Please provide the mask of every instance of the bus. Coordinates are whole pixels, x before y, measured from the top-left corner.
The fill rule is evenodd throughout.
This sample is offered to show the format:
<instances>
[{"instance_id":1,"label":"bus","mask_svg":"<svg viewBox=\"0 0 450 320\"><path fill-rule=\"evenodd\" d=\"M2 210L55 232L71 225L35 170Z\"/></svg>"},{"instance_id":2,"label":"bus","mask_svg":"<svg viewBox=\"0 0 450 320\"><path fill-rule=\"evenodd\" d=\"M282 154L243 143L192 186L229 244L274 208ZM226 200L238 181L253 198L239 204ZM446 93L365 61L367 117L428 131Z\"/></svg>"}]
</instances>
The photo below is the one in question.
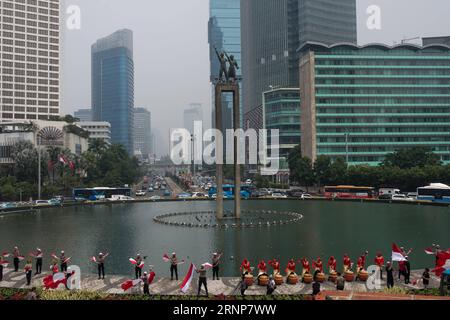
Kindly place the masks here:
<instances>
[{"instance_id":1,"label":"bus","mask_svg":"<svg viewBox=\"0 0 450 320\"><path fill-rule=\"evenodd\" d=\"M419 187L417 190L417 200L422 201L431 201L437 203L450 203L450 186L444 184L438 183L433 183L428 186L424 187Z\"/></svg>"},{"instance_id":2,"label":"bus","mask_svg":"<svg viewBox=\"0 0 450 320\"><path fill-rule=\"evenodd\" d=\"M234 194L235 186L230 184L225 184L227 185L223 185L223 189L224 197L229 199L234 198ZM251 197L252 187L253 186L243 185L241 187L241 197L247 199ZM210 198L217 194L217 186L214 186L209 189L208 194Z\"/></svg>"},{"instance_id":3,"label":"bus","mask_svg":"<svg viewBox=\"0 0 450 320\"><path fill-rule=\"evenodd\" d=\"M117 188L100 187L96 188L73 188L73 196L74 200L79 201L85 201L87 200L92 201L105 200L113 197L113 195L118 196L120 195L123 196L131 197L132 192L131 188Z\"/></svg>"},{"instance_id":4,"label":"bus","mask_svg":"<svg viewBox=\"0 0 450 320\"><path fill-rule=\"evenodd\" d=\"M373 199L375 194L375 189L372 187L347 186L346 186L325 186L325 197L331 199Z\"/></svg>"}]
</instances>

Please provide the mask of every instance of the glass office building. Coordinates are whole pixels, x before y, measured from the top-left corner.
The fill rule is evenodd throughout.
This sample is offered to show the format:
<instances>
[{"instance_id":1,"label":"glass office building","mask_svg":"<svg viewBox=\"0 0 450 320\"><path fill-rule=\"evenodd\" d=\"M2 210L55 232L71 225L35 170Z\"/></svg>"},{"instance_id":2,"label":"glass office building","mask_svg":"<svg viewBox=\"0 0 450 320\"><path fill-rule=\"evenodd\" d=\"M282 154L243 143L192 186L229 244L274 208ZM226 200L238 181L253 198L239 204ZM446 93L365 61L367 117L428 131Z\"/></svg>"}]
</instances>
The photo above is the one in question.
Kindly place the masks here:
<instances>
[{"instance_id":1,"label":"glass office building","mask_svg":"<svg viewBox=\"0 0 450 320\"><path fill-rule=\"evenodd\" d=\"M330 44L345 42L356 43L357 39L356 22L356 0L246 0L241 3L242 31L243 88L243 105L245 114L262 104L262 93L273 87L290 88L299 86L299 74L298 69L299 55L297 51L302 44L308 41L312 41Z\"/></svg>"},{"instance_id":2,"label":"glass office building","mask_svg":"<svg viewBox=\"0 0 450 320\"><path fill-rule=\"evenodd\" d=\"M98 40L92 47L92 109L94 121L105 121L111 123L111 133L112 143L117 144L121 144L127 149L129 153L133 153L133 125L134 95L134 74L133 51L133 35L131 30L124 29L118 31L107 37Z\"/></svg>"},{"instance_id":3,"label":"glass office building","mask_svg":"<svg viewBox=\"0 0 450 320\"><path fill-rule=\"evenodd\" d=\"M239 78L242 76L241 51L241 31L240 8L240 0L210 0L210 17L208 25L208 33L210 53L210 82L215 83L219 75L220 65L215 50L216 47L219 52L225 51L230 55L234 56L240 68L236 71ZM233 127L233 100L231 94L224 94L222 101L222 115L223 121L222 126L225 130ZM212 87L212 100L213 104L212 111L212 124L215 128L215 91Z\"/></svg>"},{"instance_id":4,"label":"glass office building","mask_svg":"<svg viewBox=\"0 0 450 320\"><path fill-rule=\"evenodd\" d=\"M432 45L423 47L405 44L392 47L381 45L358 46L345 44L338 44L330 46L311 43L307 43L301 48L300 69L301 122L302 130L301 144L303 155L313 159L320 155L326 155L335 159L340 157L348 160L350 164L366 164L376 165L383 161L386 154L402 149L417 146L431 147L445 163L450 163L450 47L442 45Z\"/></svg>"},{"instance_id":5,"label":"glass office building","mask_svg":"<svg viewBox=\"0 0 450 320\"><path fill-rule=\"evenodd\" d=\"M287 158L291 150L300 144L300 94L298 88L281 88L265 92L263 102L264 124L265 129L271 130L279 129L280 149L280 157ZM270 132L269 130L268 137L270 143Z\"/></svg>"}]
</instances>

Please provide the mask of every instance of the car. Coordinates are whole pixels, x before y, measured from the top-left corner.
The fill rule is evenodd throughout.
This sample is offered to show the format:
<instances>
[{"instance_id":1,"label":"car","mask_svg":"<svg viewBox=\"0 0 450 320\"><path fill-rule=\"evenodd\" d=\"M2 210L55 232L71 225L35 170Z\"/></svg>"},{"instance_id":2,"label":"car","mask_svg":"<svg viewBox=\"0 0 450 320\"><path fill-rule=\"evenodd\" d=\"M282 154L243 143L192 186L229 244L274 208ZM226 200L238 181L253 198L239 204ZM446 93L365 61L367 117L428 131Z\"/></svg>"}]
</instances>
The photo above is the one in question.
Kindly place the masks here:
<instances>
[{"instance_id":1,"label":"car","mask_svg":"<svg viewBox=\"0 0 450 320\"><path fill-rule=\"evenodd\" d=\"M161 197L159 196L153 196L149 198L151 199L150 200L154 201L161 200Z\"/></svg>"},{"instance_id":2,"label":"car","mask_svg":"<svg viewBox=\"0 0 450 320\"><path fill-rule=\"evenodd\" d=\"M245 182L245 184L249 185L253 184L253 181L251 179L247 179Z\"/></svg>"},{"instance_id":3,"label":"car","mask_svg":"<svg viewBox=\"0 0 450 320\"><path fill-rule=\"evenodd\" d=\"M146 195L146 192L143 190L139 191L138 191L134 194L138 197L141 197Z\"/></svg>"},{"instance_id":4,"label":"car","mask_svg":"<svg viewBox=\"0 0 450 320\"><path fill-rule=\"evenodd\" d=\"M276 192L272 193L271 197L276 199L280 199L287 198L287 195L282 193L281 193Z\"/></svg>"},{"instance_id":5,"label":"car","mask_svg":"<svg viewBox=\"0 0 450 320\"><path fill-rule=\"evenodd\" d=\"M49 205L49 201L47 200L36 200L35 203L36 206L44 206Z\"/></svg>"},{"instance_id":6,"label":"car","mask_svg":"<svg viewBox=\"0 0 450 320\"><path fill-rule=\"evenodd\" d=\"M3 203L0 205L0 209L6 209L13 208L17 207L17 205L13 203L10 203L6 202L8 203Z\"/></svg>"},{"instance_id":7,"label":"car","mask_svg":"<svg viewBox=\"0 0 450 320\"><path fill-rule=\"evenodd\" d=\"M192 194L192 198L200 199L204 199L208 197L203 193L199 192L195 192Z\"/></svg>"},{"instance_id":8,"label":"car","mask_svg":"<svg viewBox=\"0 0 450 320\"><path fill-rule=\"evenodd\" d=\"M166 197L170 197L171 196L171 192L168 190L167 189L164 193L165 198Z\"/></svg>"},{"instance_id":9,"label":"car","mask_svg":"<svg viewBox=\"0 0 450 320\"><path fill-rule=\"evenodd\" d=\"M410 198L403 194L395 194L394 196L393 194L391 200L394 201L414 201L414 199Z\"/></svg>"},{"instance_id":10,"label":"car","mask_svg":"<svg viewBox=\"0 0 450 320\"><path fill-rule=\"evenodd\" d=\"M62 202L61 201L59 198L53 198L49 200L48 199L48 204L51 205L61 205Z\"/></svg>"},{"instance_id":11,"label":"car","mask_svg":"<svg viewBox=\"0 0 450 320\"><path fill-rule=\"evenodd\" d=\"M185 199L193 197L191 195L191 194L186 193L182 193L182 194L177 195L177 198L181 199Z\"/></svg>"},{"instance_id":12,"label":"car","mask_svg":"<svg viewBox=\"0 0 450 320\"><path fill-rule=\"evenodd\" d=\"M313 198L310 194L306 193L302 194L300 198L303 199L312 199Z\"/></svg>"},{"instance_id":13,"label":"car","mask_svg":"<svg viewBox=\"0 0 450 320\"><path fill-rule=\"evenodd\" d=\"M296 198L301 198L304 193L305 192L297 191L292 191L294 192L290 192L290 196Z\"/></svg>"},{"instance_id":14,"label":"car","mask_svg":"<svg viewBox=\"0 0 450 320\"><path fill-rule=\"evenodd\" d=\"M135 200L131 197L123 195L112 195L111 198L108 198L109 201L132 201Z\"/></svg>"},{"instance_id":15,"label":"car","mask_svg":"<svg viewBox=\"0 0 450 320\"><path fill-rule=\"evenodd\" d=\"M148 190L148 192L154 192L154 191L153 187L149 187Z\"/></svg>"}]
</instances>

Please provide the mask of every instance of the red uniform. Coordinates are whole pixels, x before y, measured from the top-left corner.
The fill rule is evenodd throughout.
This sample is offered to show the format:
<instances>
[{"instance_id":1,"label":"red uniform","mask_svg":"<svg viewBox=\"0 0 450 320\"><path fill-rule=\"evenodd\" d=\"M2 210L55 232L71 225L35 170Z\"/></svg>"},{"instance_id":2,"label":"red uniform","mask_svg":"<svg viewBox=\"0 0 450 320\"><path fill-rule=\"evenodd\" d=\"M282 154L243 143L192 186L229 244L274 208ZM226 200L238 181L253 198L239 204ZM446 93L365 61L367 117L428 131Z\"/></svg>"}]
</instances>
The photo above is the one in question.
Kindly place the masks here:
<instances>
[{"instance_id":1,"label":"red uniform","mask_svg":"<svg viewBox=\"0 0 450 320\"><path fill-rule=\"evenodd\" d=\"M292 259L291 259L288 264L287 267L286 271L287 275L289 275L293 273L295 274L296 265L294 260Z\"/></svg>"},{"instance_id":2,"label":"red uniform","mask_svg":"<svg viewBox=\"0 0 450 320\"><path fill-rule=\"evenodd\" d=\"M303 276L306 273L310 273L310 266L309 261L305 258L304 258L300 261L302 262L303 270Z\"/></svg>"},{"instance_id":3,"label":"red uniform","mask_svg":"<svg viewBox=\"0 0 450 320\"><path fill-rule=\"evenodd\" d=\"M316 270L314 271L318 271L322 273L323 273L323 263L320 257L315 262L313 259L313 268Z\"/></svg>"},{"instance_id":4,"label":"red uniform","mask_svg":"<svg viewBox=\"0 0 450 320\"><path fill-rule=\"evenodd\" d=\"M328 266L330 270L330 274L331 272L335 272L337 268L337 261L333 256L331 257L330 258L328 262Z\"/></svg>"},{"instance_id":5,"label":"red uniform","mask_svg":"<svg viewBox=\"0 0 450 320\"><path fill-rule=\"evenodd\" d=\"M258 265L259 272L262 273L266 273L267 267L267 266L264 260L262 260Z\"/></svg>"},{"instance_id":6,"label":"red uniform","mask_svg":"<svg viewBox=\"0 0 450 320\"><path fill-rule=\"evenodd\" d=\"M350 270L352 266L352 264L351 260L348 255L344 255L343 263L344 267L344 271Z\"/></svg>"},{"instance_id":7,"label":"red uniform","mask_svg":"<svg viewBox=\"0 0 450 320\"><path fill-rule=\"evenodd\" d=\"M374 261L377 266L381 268L384 265L385 261L384 257L380 254L379 254L375 257Z\"/></svg>"},{"instance_id":8,"label":"red uniform","mask_svg":"<svg viewBox=\"0 0 450 320\"><path fill-rule=\"evenodd\" d=\"M269 261L269 265L271 265L274 270L274 274L279 274L280 272L280 264L276 259L272 259L274 260Z\"/></svg>"},{"instance_id":9,"label":"red uniform","mask_svg":"<svg viewBox=\"0 0 450 320\"><path fill-rule=\"evenodd\" d=\"M240 269L242 273L251 273L251 267L250 262L246 259L244 259L241 265Z\"/></svg>"}]
</instances>

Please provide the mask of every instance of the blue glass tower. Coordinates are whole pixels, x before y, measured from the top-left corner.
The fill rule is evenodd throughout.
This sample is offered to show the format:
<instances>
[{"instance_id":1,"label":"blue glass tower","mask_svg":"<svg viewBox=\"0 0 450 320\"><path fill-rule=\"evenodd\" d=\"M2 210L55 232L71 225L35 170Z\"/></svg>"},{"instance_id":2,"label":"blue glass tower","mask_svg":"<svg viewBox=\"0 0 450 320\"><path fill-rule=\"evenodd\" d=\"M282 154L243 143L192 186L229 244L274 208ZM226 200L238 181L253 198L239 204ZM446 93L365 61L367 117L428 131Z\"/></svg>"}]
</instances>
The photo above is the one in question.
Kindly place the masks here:
<instances>
[{"instance_id":1,"label":"blue glass tower","mask_svg":"<svg viewBox=\"0 0 450 320\"><path fill-rule=\"evenodd\" d=\"M237 71L238 78L241 78L241 33L240 10L240 0L210 0L210 17L208 25L210 53L210 78L213 83L218 76L220 66L215 51L214 47L220 52L225 51L230 55L234 56L240 67ZM222 110L223 120L223 129L232 128L232 96L225 96L223 99L223 106ZM213 109L212 122L214 127L215 118ZM214 94L213 96L213 106L214 104Z\"/></svg>"},{"instance_id":2,"label":"blue glass tower","mask_svg":"<svg viewBox=\"0 0 450 320\"><path fill-rule=\"evenodd\" d=\"M133 51L133 35L131 30L124 29L116 32L109 36L98 40L92 47L92 68L91 72L92 82L92 109L94 121L108 121L111 125L111 133L112 143L121 144L125 147L128 152L133 153L133 121L134 99L134 74Z\"/></svg>"}]
</instances>

